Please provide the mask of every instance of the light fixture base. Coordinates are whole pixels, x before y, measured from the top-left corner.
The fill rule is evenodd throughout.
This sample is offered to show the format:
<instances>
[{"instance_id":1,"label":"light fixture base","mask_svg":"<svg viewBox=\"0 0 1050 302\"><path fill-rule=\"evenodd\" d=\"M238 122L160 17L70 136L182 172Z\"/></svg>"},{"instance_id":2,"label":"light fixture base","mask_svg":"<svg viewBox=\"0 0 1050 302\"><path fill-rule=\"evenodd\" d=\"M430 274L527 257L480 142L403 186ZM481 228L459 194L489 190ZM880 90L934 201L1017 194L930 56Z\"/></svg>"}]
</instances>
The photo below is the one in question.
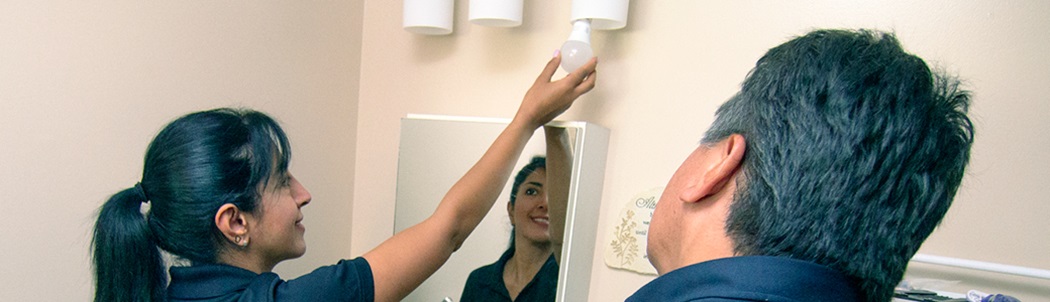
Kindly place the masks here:
<instances>
[{"instance_id":1,"label":"light fixture base","mask_svg":"<svg viewBox=\"0 0 1050 302\"><path fill-rule=\"evenodd\" d=\"M590 44L591 23L591 19L581 19L573 21L573 28L567 40L574 41L584 42L585 43Z\"/></svg>"}]
</instances>

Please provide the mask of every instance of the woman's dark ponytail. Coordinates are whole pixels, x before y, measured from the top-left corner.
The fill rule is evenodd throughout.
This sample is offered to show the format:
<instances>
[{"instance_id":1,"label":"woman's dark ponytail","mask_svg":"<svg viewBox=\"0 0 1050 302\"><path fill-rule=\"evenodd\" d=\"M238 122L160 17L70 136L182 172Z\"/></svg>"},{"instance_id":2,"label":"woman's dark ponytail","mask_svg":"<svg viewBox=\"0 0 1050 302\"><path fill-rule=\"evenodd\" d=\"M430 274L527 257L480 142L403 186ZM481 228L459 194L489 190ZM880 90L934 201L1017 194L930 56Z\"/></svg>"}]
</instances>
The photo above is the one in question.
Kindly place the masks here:
<instances>
[{"instance_id":1,"label":"woman's dark ponytail","mask_svg":"<svg viewBox=\"0 0 1050 302\"><path fill-rule=\"evenodd\" d=\"M101 207L94 231L93 240L93 258L96 281L95 301L163 301L167 284L165 266L159 250L150 232L147 219L140 211L140 207L147 198L141 186L137 185L114 195Z\"/></svg>"}]
</instances>

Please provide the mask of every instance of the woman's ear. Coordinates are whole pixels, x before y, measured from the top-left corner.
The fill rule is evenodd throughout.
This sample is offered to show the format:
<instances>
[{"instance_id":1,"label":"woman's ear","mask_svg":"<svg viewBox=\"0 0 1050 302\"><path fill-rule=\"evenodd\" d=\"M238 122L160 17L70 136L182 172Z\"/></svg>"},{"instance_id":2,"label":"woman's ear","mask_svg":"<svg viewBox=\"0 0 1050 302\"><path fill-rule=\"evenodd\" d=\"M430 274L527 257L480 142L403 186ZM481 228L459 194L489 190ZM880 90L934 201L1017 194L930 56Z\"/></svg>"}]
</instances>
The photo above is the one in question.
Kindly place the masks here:
<instances>
[{"instance_id":1,"label":"woman's ear","mask_svg":"<svg viewBox=\"0 0 1050 302\"><path fill-rule=\"evenodd\" d=\"M701 175L695 179L694 183L682 191L679 198L688 201L695 202L719 192L734 178L742 163L743 157L746 151L746 145L745 138L739 134L733 134L710 147L704 152L703 157L696 160L702 161L698 165Z\"/></svg>"},{"instance_id":2,"label":"woman's ear","mask_svg":"<svg viewBox=\"0 0 1050 302\"><path fill-rule=\"evenodd\" d=\"M216 213L215 218L215 223L218 228L229 241L238 246L247 246L249 239L248 235L249 221L244 212L234 205L230 203L226 203L221 206Z\"/></svg>"},{"instance_id":3,"label":"woman's ear","mask_svg":"<svg viewBox=\"0 0 1050 302\"><path fill-rule=\"evenodd\" d=\"M507 213L510 220L511 225L514 226L515 224L513 210L514 212L514 206L511 202L507 202Z\"/></svg>"}]
</instances>

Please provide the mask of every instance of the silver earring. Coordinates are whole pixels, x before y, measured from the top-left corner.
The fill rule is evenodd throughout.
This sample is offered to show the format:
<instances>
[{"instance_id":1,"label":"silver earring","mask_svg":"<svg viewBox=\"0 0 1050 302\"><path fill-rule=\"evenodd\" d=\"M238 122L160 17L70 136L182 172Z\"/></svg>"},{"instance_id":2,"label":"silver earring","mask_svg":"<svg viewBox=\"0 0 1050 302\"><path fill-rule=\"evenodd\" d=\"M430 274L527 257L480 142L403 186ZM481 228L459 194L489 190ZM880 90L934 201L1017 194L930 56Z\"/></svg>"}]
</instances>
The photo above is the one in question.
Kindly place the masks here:
<instances>
[{"instance_id":1,"label":"silver earring","mask_svg":"<svg viewBox=\"0 0 1050 302\"><path fill-rule=\"evenodd\" d=\"M249 241L249 237L245 237L243 242L240 241L239 236L238 239L238 245L242 247L246 247L248 245Z\"/></svg>"}]
</instances>

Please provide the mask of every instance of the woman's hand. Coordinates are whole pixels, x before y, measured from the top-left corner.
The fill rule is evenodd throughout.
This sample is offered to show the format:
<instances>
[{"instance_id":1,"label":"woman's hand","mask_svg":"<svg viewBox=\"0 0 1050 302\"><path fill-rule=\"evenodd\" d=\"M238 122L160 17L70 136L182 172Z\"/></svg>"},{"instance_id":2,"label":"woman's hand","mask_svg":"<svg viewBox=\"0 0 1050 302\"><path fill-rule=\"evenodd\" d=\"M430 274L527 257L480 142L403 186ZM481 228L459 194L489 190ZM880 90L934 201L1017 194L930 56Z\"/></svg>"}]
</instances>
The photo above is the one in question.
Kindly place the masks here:
<instances>
[{"instance_id":1,"label":"woman's hand","mask_svg":"<svg viewBox=\"0 0 1050 302\"><path fill-rule=\"evenodd\" d=\"M551 81L554 74L560 64L561 58L560 54L552 58L547 64L532 86L527 92L515 117L515 121L524 122L534 129L549 122L569 108L576 98L595 87L597 58L593 58L585 64L562 79L555 81Z\"/></svg>"}]
</instances>

